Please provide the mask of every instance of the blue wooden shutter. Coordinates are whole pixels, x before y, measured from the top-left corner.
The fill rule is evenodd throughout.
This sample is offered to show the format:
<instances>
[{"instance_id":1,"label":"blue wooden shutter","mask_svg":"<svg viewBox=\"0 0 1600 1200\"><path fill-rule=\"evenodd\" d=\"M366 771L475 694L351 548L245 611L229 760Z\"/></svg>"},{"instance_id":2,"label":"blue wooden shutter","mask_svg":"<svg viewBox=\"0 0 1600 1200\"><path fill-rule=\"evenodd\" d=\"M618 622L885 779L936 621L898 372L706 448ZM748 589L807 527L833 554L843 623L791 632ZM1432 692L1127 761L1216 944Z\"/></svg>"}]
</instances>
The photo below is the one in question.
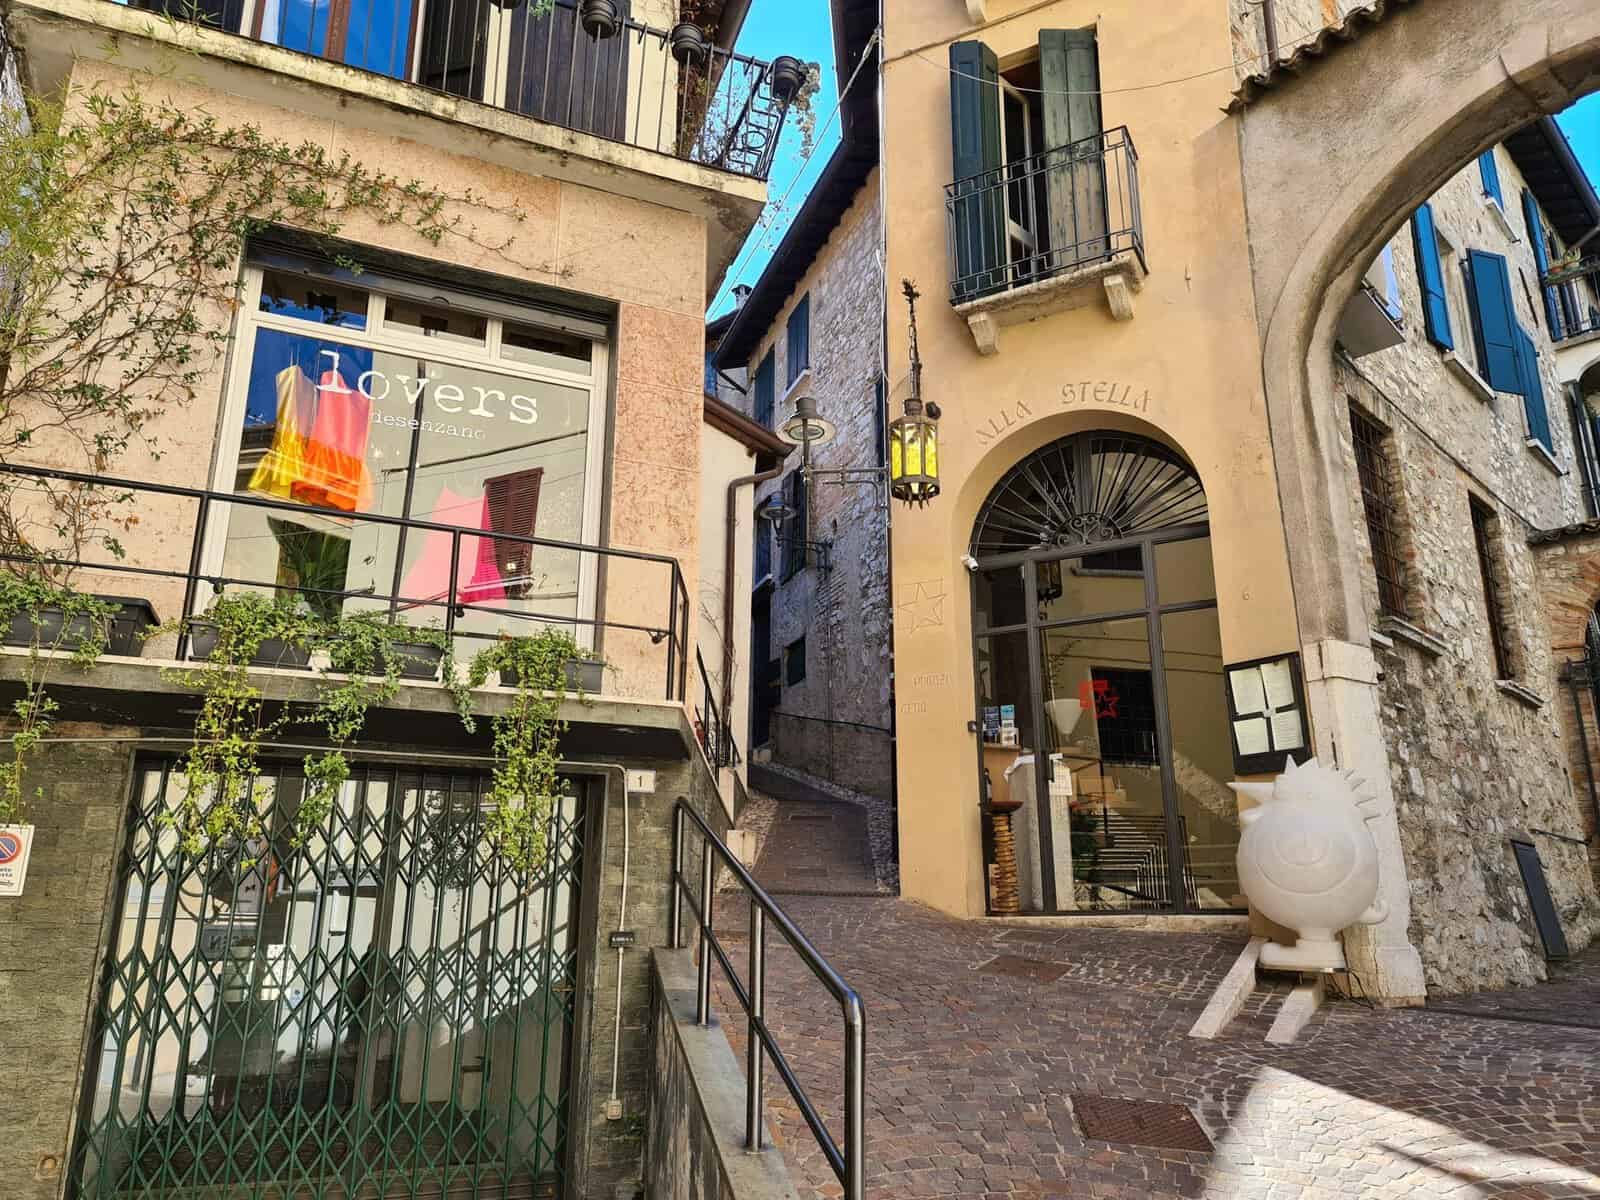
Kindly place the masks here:
<instances>
[{"instance_id":1,"label":"blue wooden shutter","mask_svg":"<svg viewBox=\"0 0 1600 1200\"><path fill-rule=\"evenodd\" d=\"M1426 333L1429 340L1444 350L1454 350L1454 342L1433 214L1429 205L1425 203L1415 211L1412 220L1412 228L1414 251L1422 293Z\"/></svg>"},{"instance_id":2,"label":"blue wooden shutter","mask_svg":"<svg viewBox=\"0 0 1600 1200\"><path fill-rule=\"evenodd\" d=\"M1047 265L1055 270L1103 257L1109 252L1108 218L1097 42L1094 28L1071 30L1040 29L1039 38L1042 119L1046 153L1049 254Z\"/></svg>"},{"instance_id":3,"label":"blue wooden shutter","mask_svg":"<svg viewBox=\"0 0 1600 1200\"><path fill-rule=\"evenodd\" d=\"M1472 249L1468 254L1469 271L1468 278L1478 362L1481 371L1494 390L1520 394L1523 388L1517 350L1517 324L1515 320L1506 261L1502 256Z\"/></svg>"},{"instance_id":4,"label":"blue wooden shutter","mask_svg":"<svg viewBox=\"0 0 1600 1200\"><path fill-rule=\"evenodd\" d=\"M995 54L981 42L956 42L950 47L953 172L955 183L950 200L951 236L955 259L952 298L957 304L975 298L1004 284L1005 232L1001 209L999 80L998 63Z\"/></svg>"},{"instance_id":5,"label":"blue wooden shutter","mask_svg":"<svg viewBox=\"0 0 1600 1200\"><path fill-rule=\"evenodd\" d=\"M1542 291L1548 330L1553 340L1561 337L1561 316L1555 289L1542 283L1549 267L1544 228L1536 202L1528 189L1523 189L1521 196L1528 236L1532 245L1533 253Z\"/></svg>"},{"instance_id":6,"label":"blue wooden shutter","mask_svg":"<svg viewBox=\"0 0 1600 1200\"><path fill-rule=\"evenodd\" d=\"M757 368L754 383L754 406L753 417L756 422L768 428L772 428L775 403L775 365L773 353L770 349Z\"/></svg>"},{"instance_id":7,"label":"blue wooden shutter","mask_svg":"<svg viewBox=\"0 0 1600 1200\"><path fill-rule=\"evenodd\" d=\"M792 385L809 366L809 293L801 298L792 311L787 324L787 361L786 365L787 385Z\"/></svg>"},{"instance_id":8,"label":"blue wooden shutter","mask_svg":"<svg viewBox=\"0 0 1600 1200\"><path fill-rule=\"evenodd\" d=\"M1553 446L1539 363L1537 348L1527 333L1520 326L1516 329L1518 361L1523 384L1522 389L1529 437L1543 445L1545 449L1553 454Z\"/></svg>"},{"instance_id":9,"label":"blue wooden shutter","mask_svg":"<svg viewBox=\"0 0 1600 1200\"><path fill-rule=\"evenodd\" d=\"M1480 155L1478 160L1484 194L1503 206L1503 198L1493 147Z\"/></svg>"}]
</instances>

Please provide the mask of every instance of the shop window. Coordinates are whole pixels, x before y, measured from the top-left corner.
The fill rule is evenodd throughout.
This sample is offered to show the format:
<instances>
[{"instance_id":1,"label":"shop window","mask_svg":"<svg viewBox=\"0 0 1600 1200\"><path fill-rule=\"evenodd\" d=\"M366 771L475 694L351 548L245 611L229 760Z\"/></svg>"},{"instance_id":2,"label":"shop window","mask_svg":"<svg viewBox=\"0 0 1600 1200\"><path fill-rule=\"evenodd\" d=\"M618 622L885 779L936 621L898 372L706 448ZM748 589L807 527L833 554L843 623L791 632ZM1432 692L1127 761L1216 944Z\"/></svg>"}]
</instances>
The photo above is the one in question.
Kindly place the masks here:
<instances>
[{"instance_id":1,"label":"shop window","mask_svg":"<svg viewBox=\"0 0 1600 1200\"><path fill-rule=\"evenodd\" d=\"M784 670L786 687L802 683L806 676L806 640L803 636L786 646L784 653Z\"/></svg>"},{"instance_id":2,"label":"shop window","mask_svg":"<svg viewBox=\"0 0 1600 1200\"><path fill-rule=\"evenodd\" d=\"M1350 414L1355 458L1381 612L1408 620L1409 616L1400 514L1392 486L1393 465L1390 454L1390 433L1352 404Z\"/></svg>"},{"instance_id":3,"label":"shop window","mask_svg":"<svg viewBox=\"0 0 1600 1200\"><path fill-rule=\"evenodd\" d=\"M786 337L787 342L786 371L786 386L792 386L810 366L810 336L809 295L805 295L798 301L787 322Z\"/></svg>"},{"instance_id":4,"label":"shop window","mask_svg":"<svg viewBox=\"0 0 1600 1200\"><path fill-rule=\"evenodd\" d=\"M312 264L303 273L253 272L262 298L240 330L229 419L237 434L218 487L277 502L273 507L219 506L216 518L225 528L209 571L299 600L325 616L364 609L395 612L408 624L442 624L449 603L524 610L548 618L585 617L593 610L595 557L522 541L531 537L571 543L596 543L602 398L590 381L604 355L603 326L581 334L570 319L552 315L548 329L533 309L520 321L477 311L468 297L433 295L424 303L404 294L404 285L357 288ZM537 626L472 608L458 609L457 628L478 633ZM364 513L451 527L420 528L363 521Z\"/></svg>"},{"instance_id":5,"label":"shop window","mask_svg":"<svg viewBox=\"0 0 1600 1200\"><path fill-rule=\"evenodd\" d=\"M1490 508L1475 497L1470 497L1469 502L1471 525L1479 568L1496 679L1514 679L1504 602L1505 593L1497 551L1498 519Z\"/></svg>"}]
</instances>

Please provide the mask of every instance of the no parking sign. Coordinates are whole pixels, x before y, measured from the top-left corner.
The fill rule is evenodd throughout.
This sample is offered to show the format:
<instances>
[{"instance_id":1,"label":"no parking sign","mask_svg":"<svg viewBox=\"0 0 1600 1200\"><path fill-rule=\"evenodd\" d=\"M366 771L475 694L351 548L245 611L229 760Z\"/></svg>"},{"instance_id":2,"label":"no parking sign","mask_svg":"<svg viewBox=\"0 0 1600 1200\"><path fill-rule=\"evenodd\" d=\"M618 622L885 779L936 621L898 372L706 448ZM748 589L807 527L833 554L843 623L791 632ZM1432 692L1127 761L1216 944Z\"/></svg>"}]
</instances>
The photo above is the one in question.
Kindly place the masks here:
<instances>
[{"instance_id":1,"label":"no parking sign","mask_svg":"<svg viewBox=\"0 0 1600 1200\"><path fill-rule=\"evenodd\" d=\"M0 825L0 897L14 897L22 894L30 853L34 827L30 825Z\"/></svg>"}]
</instances>

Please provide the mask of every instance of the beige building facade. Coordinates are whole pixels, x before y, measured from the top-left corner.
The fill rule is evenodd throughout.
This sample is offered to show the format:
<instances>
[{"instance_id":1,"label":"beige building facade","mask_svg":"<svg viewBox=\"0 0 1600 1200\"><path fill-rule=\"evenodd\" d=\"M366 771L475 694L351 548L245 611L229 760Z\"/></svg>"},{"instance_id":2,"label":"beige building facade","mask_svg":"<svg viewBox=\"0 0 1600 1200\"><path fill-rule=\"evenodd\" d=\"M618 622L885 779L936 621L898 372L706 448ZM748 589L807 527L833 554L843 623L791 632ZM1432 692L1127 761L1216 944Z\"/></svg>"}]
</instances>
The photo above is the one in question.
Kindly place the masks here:
<instances>
[{"instance_id":1,"label":"beige building facade","mask_svg":"<svg viewBox=\"0 0 1600 1200\"><path fill-rule=\"evenodd\" d=\"M1244 911L1231 861L1239 832L1224 664L1251 664L1258 694L1269 666L1279 750L1264 723L1249 728L1246 747L1281 763L1306 745L1300 648L1259 371L1236 137L1223 109L1232 79L1216 74L1148 91L1138 85L1190 75L1195 61L1229 61L1229 24L1219 5L1184 5L1156 27L1137 13L1065 2L1040 6L990 4L976 26L960 4L889 4L885 72L888 278L916 282L924 397L940 406L939 496L926 507L896 511L893 544L901 873L904 894L962 916L1014 911L1137 920L1154 914L1202 920ZM907 320L899 303L889 310L890 413L897 416L908 385ZM1011 807L1011 851L998 847L995 816Z\"/></svg>"}]
</instances>

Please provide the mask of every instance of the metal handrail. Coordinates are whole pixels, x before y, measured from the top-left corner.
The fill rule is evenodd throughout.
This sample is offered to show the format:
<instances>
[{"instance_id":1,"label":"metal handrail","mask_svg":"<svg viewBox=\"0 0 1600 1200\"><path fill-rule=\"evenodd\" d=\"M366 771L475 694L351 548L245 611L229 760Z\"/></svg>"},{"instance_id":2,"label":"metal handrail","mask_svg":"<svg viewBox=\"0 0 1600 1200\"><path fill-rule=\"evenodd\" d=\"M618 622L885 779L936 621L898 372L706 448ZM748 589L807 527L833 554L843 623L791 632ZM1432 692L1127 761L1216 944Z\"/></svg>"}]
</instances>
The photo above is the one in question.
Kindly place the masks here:
<instances>
[{"instance_id":1,"label":"metal handrail","mask_svg":"<svg viewBox=\"0 0 1600 1200\"><path fill-rule=\"evenodd\" d=\"M707 1027L710 1022L711 957L714 953L747 1017L746 1096L746 1148L754 1153L762 1149L763 1076L764 1058L769 1056L843 1189L843 1200L864 1200L865 1012L859 994L845 982L683 797L678 797L674 812L670 945L677 950L683 948L682 905L686 895L699 927L696 1023ZM765 930L769 920L841 1008L845 1038L843 1091L845 1132L843 1147L833 1138L765 1022L766 973ZM748 991L740 982L713 928L714 870L713 850L750 898ZM701 839L699 900L697 904L684 873L685 817L695 824Z\"/></svg>"},{"instance_id":2,"label":"metal handrail","mask_svg":"<svg viewBox=\"0 0 1600 1200\"><path fill-rule=\"evenodd\" d=\"M697 737L711 764L717 768L737 766L740 758L729 720L724 717L716 700L712 682L701 652L696 646L696 660L701 682L701 705L698 715Z\"/></svg>"},{"instance_id":3,"label":"metal handrail","mask_svg":"<svg viewBox=\"0 0 1600 1200\"><path fill-rule=\"evenodd\" d=\"M763 181L767 180L792 100L782 100L774 93L772 64L707 43L702 54L671 71L674 50L670 33L625 17L610 38L598 39L585 32L576 0L552 0L549 12L536 16L518 0L425 0L414 5L375 0L367 6L365 28L346 28L337 47L330 41L331 31L311 21L298 41L285 30L266 38L247 20L244 0L225 0L215 17L184 0L131 0L131 6L360 70L542 120L570 129Z\"/></svg>"},{"instance_id":4,"label":"metal handrail","mask_svg":"<svg viewBox=\"0 0 1600 1200\"><path fill-rule=\"evenodd\" d=\"M445 533L451 537L449 586L444 596L415 597L369 589L336 589L216 574L202 570L204 547L213 505L238 505L297 515L328 511L304 504L259 496L0 462L0 475L63 483L114 493L159 495L191 500L197 505L187 570L135 565L122 561L90 561L56 556L0 553L0 562L22 563L184 582L183 615L195 617L200 583L210 584L215 593L232 586L346 599L357 597L389 605L389 623L395 624L402 609L441 610L446 635L491 641L500 635L457 629L457 621L469 612L554 625L581 626L646 634L654 645L666 643L666 699L684 702L687 693L689 601L679 560L665 555L458 526L379 513L338 511L337 515L352 522L397 528L407 534L413 531ZM474 588L459 581L463 539L489 540L549 550L656 564L669 569L672 579L666 627L565 614L524 611L464 599L461 593ZM186 625L179 635L176 658L185 660L191 636Z\"/></svg>"}]
</instances>

